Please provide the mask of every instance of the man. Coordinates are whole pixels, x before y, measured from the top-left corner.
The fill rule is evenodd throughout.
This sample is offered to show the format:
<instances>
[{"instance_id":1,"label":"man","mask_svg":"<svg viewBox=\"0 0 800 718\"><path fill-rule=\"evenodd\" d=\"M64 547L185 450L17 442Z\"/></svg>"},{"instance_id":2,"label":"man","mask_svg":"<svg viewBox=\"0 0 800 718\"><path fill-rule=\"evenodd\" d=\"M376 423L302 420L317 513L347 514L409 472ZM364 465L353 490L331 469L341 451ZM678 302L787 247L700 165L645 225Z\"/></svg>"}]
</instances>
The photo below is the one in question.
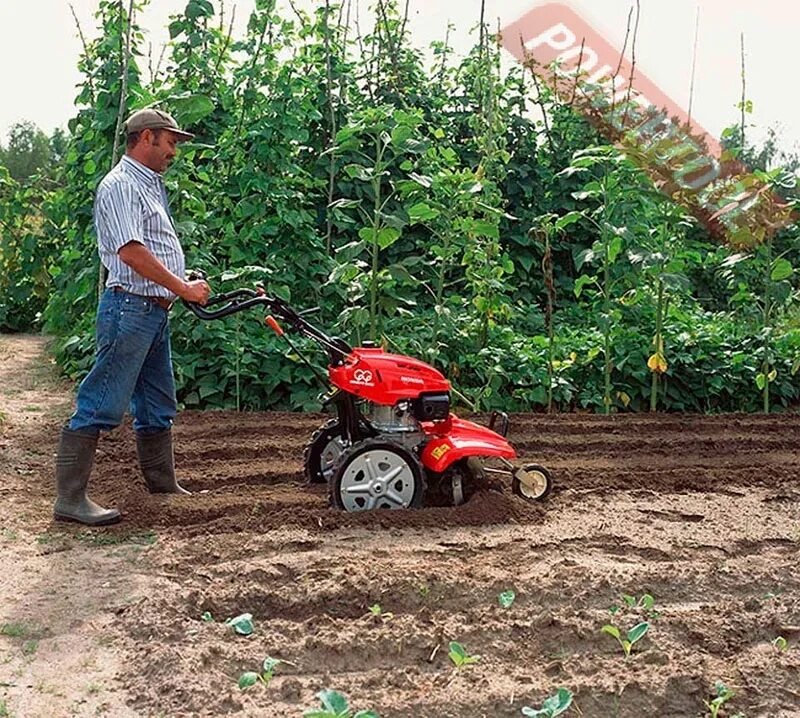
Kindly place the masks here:
<instances>
[{"instance_id":1,"label":"man","mask_svg":"<svg viewBox=\"0 0 800 718\"><path fill-rule=\"evenodd\" d=\"M176 482L171 427L177 408L170 350L168 311L177 297L205 305L210 291L205 280L184 281L185 259L173 225L162 176L176 155L177 144L194 136L180 129L172 116L159 110L147 109L134 112L126 121L127 149L122 159L100 183L93 207L100 259L108 271L107 286L98 306L96 329L97 346L95 364L78 389L76 411L62 430L56 462L57 499L53 511L56 520L70 520L93 526L115 523L120 520L119 510L104 508L89 500L86 491L100 432L118 427L128 406L133 414L139 463L150 493L189 493Z\"/></svg>"}]
</instances>

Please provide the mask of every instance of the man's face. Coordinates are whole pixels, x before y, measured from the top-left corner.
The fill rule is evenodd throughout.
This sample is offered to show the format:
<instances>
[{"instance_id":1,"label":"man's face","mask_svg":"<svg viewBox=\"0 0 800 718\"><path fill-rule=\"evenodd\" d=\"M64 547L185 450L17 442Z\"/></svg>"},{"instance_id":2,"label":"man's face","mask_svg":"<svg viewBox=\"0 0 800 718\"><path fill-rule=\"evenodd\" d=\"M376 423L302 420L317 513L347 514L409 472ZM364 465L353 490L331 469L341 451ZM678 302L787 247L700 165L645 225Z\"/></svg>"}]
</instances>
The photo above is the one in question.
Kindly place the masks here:
<instances>
[{"instance_id":1,"label":"man's face","mask_svg":"<svg viewBox=\"0 0 800 718\"><path fill-rule=\"evenodd\" d=\"M178 136L168 130L163 130L156 132L149 130L144 130L140 141L145 151L144 156L144 164L155 172L162 173L167 169L177 154Z\"/></svg>"}]
</instances>

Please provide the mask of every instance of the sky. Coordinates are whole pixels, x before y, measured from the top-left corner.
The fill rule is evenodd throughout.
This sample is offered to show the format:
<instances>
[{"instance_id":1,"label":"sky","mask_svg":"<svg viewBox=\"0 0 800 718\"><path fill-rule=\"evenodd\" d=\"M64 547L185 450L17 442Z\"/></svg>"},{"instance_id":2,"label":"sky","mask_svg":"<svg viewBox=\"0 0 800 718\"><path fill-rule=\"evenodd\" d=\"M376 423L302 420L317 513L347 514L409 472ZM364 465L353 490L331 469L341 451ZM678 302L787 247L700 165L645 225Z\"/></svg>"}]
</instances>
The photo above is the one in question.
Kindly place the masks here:
<instances>
[{"instance_id":1,"label":"sky","mask_svg":"<svg viewBox=\"0 0 800 718\"><path fill-rule=\"evenodd\" d=\"M800 151L800 94L794 74L800 25L800 3L790 0L642 0L636 54L637 66L683 109L688 107L696 19L698 10L700 19L692 116L717 138L725 127L737 121L741 86L740 32L745 34L747 95L754 107L748 136L758 140L770 126L777 126L783 149ZM81 45L68 0L0 0L0 141L5 142L10 125L21 120L31 120L46 132L65 125L74 112L75 85L81 80L76 67ZM413 42L420 47L444 38L448 22L455 24L450 39L458 53L466 53L474 39L470 34L480 18L481 0L410 0L409 26ZM562 0L617 48L622 48L631 0ZM168 16L184 9L187 0L152 0L139 19L157 56L167 37ZM486 17L493 27L509 24L545 0L486 0ZM94 14L99 0L72 0L71 4L86 36L96 35ZM236 5L236 32L242 33L255 0L225 0L227 10ZM373 0L351 0L359 4L362 32L368 23L368 9ZM295 5L309 10L315 3L311 0L295 0Z\"/></svg>"}]
</instances>

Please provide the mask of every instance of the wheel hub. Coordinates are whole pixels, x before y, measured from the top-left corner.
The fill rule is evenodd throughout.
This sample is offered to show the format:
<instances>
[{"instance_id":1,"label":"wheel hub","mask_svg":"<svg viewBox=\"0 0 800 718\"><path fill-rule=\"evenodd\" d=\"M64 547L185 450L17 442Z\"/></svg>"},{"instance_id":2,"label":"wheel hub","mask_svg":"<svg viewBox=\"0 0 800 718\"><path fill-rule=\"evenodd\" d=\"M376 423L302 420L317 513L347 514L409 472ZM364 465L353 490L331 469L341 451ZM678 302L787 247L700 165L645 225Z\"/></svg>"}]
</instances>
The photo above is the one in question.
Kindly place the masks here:
<instances>
[{"instance_id":1,"label":"wheel hub","mask_svg":"<svg viewBox=\"0 0 800 718\"><path fill-rule=\"evenodd\" d=\"M533 499L537 498L543 494L547 488L548 484L546 476L541 471L535 470L526 470L522 469L517 471L516 475L520 482L520 492L527 498Z\"/></svg>"},{"instance_id":2,"label":"wheel hub","mask_svg":"<svg viewBox=\"0 0 800 718\"><path fill-rule=\"evenodd\" d=\"M342 476L340 487L341 498L347 511L369 510L377 508L399 509L408 507L413 499L415 488L415 479L411 469L402 456L387 450L377 449L364 452L355 457L346 468Z\"/></svg>"}]
</instances>

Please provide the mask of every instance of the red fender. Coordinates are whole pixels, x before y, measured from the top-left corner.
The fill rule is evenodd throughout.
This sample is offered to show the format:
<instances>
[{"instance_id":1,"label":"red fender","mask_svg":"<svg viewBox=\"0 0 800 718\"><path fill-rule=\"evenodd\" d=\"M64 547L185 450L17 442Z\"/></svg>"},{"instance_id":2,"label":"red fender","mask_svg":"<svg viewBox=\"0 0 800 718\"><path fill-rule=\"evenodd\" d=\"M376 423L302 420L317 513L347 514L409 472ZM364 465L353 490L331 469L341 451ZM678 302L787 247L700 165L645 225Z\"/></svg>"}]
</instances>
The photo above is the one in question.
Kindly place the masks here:
<instances>
[{"instance_id":1,"label":"red fender","mask_svg":"<svg viewBox=\"0 0 800 718\"><path fill-rule=\"evenodd\" d=\"M509 459L516 459L516 452L508 441L501 435L488 428L467 420L460 419L452 414L443 422L423 423L423 429L432 438L426 445L421 455L421 461L425 468L433 472L441 473L458 460L474 456L481 457L501 457Z\"/></svg>"}]
</instances>

